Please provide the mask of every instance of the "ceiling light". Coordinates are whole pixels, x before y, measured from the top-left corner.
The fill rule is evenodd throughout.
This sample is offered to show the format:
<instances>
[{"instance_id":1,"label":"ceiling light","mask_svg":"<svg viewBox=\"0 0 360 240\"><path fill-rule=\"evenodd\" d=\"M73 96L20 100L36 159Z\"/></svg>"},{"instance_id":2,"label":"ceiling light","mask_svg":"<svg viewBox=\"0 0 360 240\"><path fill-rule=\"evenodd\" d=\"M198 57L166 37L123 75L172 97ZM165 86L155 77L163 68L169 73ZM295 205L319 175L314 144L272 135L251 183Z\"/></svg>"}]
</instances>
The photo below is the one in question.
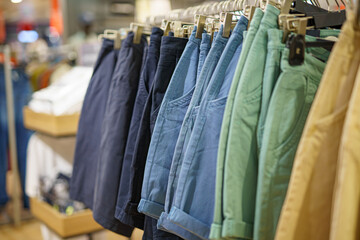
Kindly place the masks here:
<instances>
[{"instance_id":1,"label":"ceiling light","mask_svg":"<svg viewBox=\"0 0 360 240\"><path fill-rule=\"evenodd\" d=\"M21 0L11 0L12 3L21 3L23 1Z\"/></svg>"}]
</instances>

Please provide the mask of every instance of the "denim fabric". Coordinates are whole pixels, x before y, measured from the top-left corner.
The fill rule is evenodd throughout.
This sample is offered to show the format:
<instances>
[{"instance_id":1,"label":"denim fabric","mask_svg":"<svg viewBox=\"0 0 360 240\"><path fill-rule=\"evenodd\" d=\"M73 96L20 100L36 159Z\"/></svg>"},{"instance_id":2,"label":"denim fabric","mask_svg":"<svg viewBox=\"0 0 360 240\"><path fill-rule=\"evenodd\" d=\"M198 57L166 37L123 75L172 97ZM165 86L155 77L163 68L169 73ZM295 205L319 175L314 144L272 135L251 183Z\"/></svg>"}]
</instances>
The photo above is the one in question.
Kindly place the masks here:
<instances>
[{"instance_id":1,"label":"denim fabric","mask_svg":"<svg viewBox=\"0 0 360 240\"><path fill-rule=\"evenodd\" d=\"M213 218L214 210L215 188L217 152L222 120L227 98L242 48L243 32L247 27L248 21L245 17L241 17L234 29L217 65L210 82L201 102L199 110L188 145L181 168L173 205L168 217L172 222L190 231L195 233L202 239L208 239Z\"/></svg>"},{"instance_id":2,"label":"denim fabric","mask_svg":"<svg viewBox=\"0 0 360 240\"><path fill-rule=\"evenodd\" d=\"M281 73L276 83L269 105L264 127L263 145L260 152L259 161L259 168L257 189L256 208L254 235L254 239L274 239L281 209L283 205L286 194L295 155L304 127L305 123L322 75L326 64L318 59L326 60L329 56L329 52L324 49L318 48L308 48L305 57L305 62L299 66L290 66L288 62L289 54L289 49L285 48L281 60ZM306 36L306 41L314 41L314 38Z\"/></svg>"},{"instance_id":3,"label":"denim fabric","mask_svg":"<svg viewBox=\"0 0 360 240\"><path fill-rule=\"evenodd\" d=\"M213 42L210 50L207 56L198 79L196 85L195 89L179 133L171 165L167 188L164 211L161 215L159 222L159 225L164 227L169 230L170 224L166 224L170 222L167 218L168 213L169 213L173 203L173 199L176 189L178 183L178 179L185 151L188 145L189 137L190 137L194 122L196 118L203 93L205 92L223 51L227 43L228 39L222 37L222 27ZM201 50L203 48L207 49L210 39L209 35L208 38L201 46Z\"/></svg>"},{"instance_id":4,"label":"denim fabric","mask_svg":"<svg viewBox=\"0 0 360 240\"><path fill-rule=\"evenodd\" d=\"M153 83L142 114L139 131L136 140L131 170L136 178L133 183L132 190L132 207L128 210L132 212L137 212L137 206L141 197L141 191L147 154L153 128L162 99L169 83L174 70L187 42L187 39L166 36L162 38L159 61Z\"/></svg>"},{"instance_id":5,"label":"denim fabric","mask_svg":"<svg viewBox=\"0 0 360 240\"><path fill-rule=\"evenodd\" d=\"M31 94L31 90L28 78L22 69L13 69L11 73L13 89L15 127L16 135L16 142L18 163L21 185L23 193L25 192L26 156L28 142L32 132L24 128L23 123L23 108L27 103ZM9 199L6 190L6 173L8 169L8 162L10 159L9 153L8 132L8 126L5 83L4 66L0 64L0 206L6 204ZM23 194L23 203L25 208L29 208L29 200L27 196Z\"/></svg>"},{"instance_id":6,"label":"denim fabric","mask_svg":"<svg viewBox=\"0 0 360 240\"><path fill-rule=\"evenodd\" d=\"M161 229L170 232L174 233L187 239L196 237L196 236L174 224L166 219L167 214L166 212L162 212L157 225L158 229ZM198 79L210 48L210 37L207 33L203 33L201 42L200 47L199 58L197 70L197 75L196 79ZM165 211L166 209L166 203L167 195L165 198ZM166 187L169 188L169 185Z\"/></svg>"},{"instance_id":7,"label":"denim fabric","mask_svg":"<svg viewBox=\"0 0 360 240\"><path fill-rule=\"evenodd\" d=\"M113 72L117 60L118 50L114 50L114 43L112 40L104 39L102 45L94 70L90 83L87 90L81 112L76 139L76 146L75 150L73 171L70 186L70 195L72 199L83 202L88 208L92 209L93 205L95 178L96 174L100 148L100 139L102 123L104 118L107 99Z\"/></svg>"},{"instance_id":8,"label":"denim fabric","mask_svg":"<svg viewBox=\"0 0 360 240\"><path fill-rule=\"evenodd\" d=\"M96 221L104 227L117 233L127 236L131 235L133 228L120 222L114 217L121 170L127 138L138 86L144 49L147 45L146 37L142 36L140 44L133 44L134 33L130 32L127 37L122 43L115 69L112 78L103 122L99 158L96 177L94 198L93 211L93 216Z\"/></svg>"},{"instance_id":9,"label":"denim fabric","mask_svg":"<svg viewBox=\"0 0 360 240\"><path fill-rule=\"evenodd\" d=\"M130 126L124 158L118 193L116 212L115 217L124 223L142 229L144 224L144 215L134 212L129 211L132 205L133 194L132 187L136 178L134 171L130 171L132 167L131 165L134 151L136 138L139 130L142 113L144 109L147 97L149 96L149 91L153 81L157 67L160 51L161 38L164 32L160 28L154 27L150 38L150 43L144 64L137 94Z\"/></svg>"},{"instance_id":10,"label":"denim fabric","mask_svg":"<svg viewBox=\"0 0 360 240\"><path fill-rule=\"evenodd\" d=\"M138 210L146 214L155 218L159 217L163 208L163 204L165 200L166 186L171 163L173 150L175 146L178 133L196 84L197 68L199 60L199 55L201 39L195 38L196 30L194 30L175 70L161 105L154 129L146 162L142 191L142 198L139 205Z\"/></svg>"},{"instance_id":11,"label":"denim fabric","mask_svg":"<svg viewBox=\"0 0 360 240\"><path fill-rule=\"evenodd\" d=\"M229 126L236 92L247 56L255 36L257 32L260 25L261 20L264 14L261 9L256 9L248 31L243 31L243 46L241 54L237 66L228 97L223 117L222 126L219 142L218 150L217 165L216 181L215 202L214 219L211 228L210 239L221 239L223 218L223 175L226 152L228 134L229 132Z\"/></svg>"},{"instance_id":12,"label":"denim fabric","mask_svg":"<svg viewBox=\"0 0 360 240\"><path fill-rule=\"evenodd\" d=\"M260 25L248 54L236 93L234 103L230 124L230 128L226 152L226 158L224 166L223 203L223 208L224 218L222 232L222 237L245 238L253 238L253 225L254 221L258 163L256 131L260 112L261 102L261 93L267 50L267 33L268 29L278 28L277 23L280 12L276 7L268 4Z\"/></svg>"},{"instance_id":13,"label":"denim fabric","mask_svg":"<svg viewBox=\"0 0 360 240\"><path fill-rule=\"evenodd\" d=\"M31 93L31 89L28 78L22 69L18 68L19 69L13 69L11 73L13 88L15 123L17 156L22 192L25 192L26 157L27 145L32 132L24 128L23 117L23 109L30 97ZM8 129L7 108L6 103L5 76L4 68L1 64L0 69L0 206L6 204L9 199L6 190L6 174L8 167L8 162L10 158L9 154ZM27 196L23 194L23 203L25 208L29 208L29 200Z\"/></svg>"},{"instance_id":14,"label":"denim fabric","mask_svg":"<svg viewBox=\"0 0 360 240\"><path fill-rule=\"evenodd\" d=\"M152 133L160 106L164 95L176 66L182 54L188 40L184 38L178 38L170 36L162 37L160 51L160 56L159 61L154 78L141 118L139 131L136 140L134 153L132 162L131 171L135 177L131 188L132 196L133 198L129 207L129 212L133 214L138 214L137 208L141 198L141 192L144 174L145 164ZM153 221L147 221L149 217L145 217L145 222L151 222L144 228L144 236L148 236L147 232L150 224L155 224L150 228L154 230L154 238L161 236L168 239L177 239L172 234L157 230L156 226L157 220Z\"/></svg>"}]
</instances>

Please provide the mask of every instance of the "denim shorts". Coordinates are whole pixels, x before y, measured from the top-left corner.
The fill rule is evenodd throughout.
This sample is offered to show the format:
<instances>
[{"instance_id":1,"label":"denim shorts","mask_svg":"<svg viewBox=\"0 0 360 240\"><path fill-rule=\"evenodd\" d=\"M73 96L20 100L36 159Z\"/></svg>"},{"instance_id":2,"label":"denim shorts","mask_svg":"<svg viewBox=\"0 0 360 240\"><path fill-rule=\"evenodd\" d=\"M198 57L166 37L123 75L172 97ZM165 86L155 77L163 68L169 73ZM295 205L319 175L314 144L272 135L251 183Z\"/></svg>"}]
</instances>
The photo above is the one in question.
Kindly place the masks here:
<instances>
[{"instance_id":1,"label":"denim shorts","mask_svg":"<svg viewBox=\"0 0 360 240\"><path fill-rule=\"evenodd\" d=\"M171 165L167 188L166 195L164 212L161 215L159 222L159 227L163 227L170 231L170 228L173 224L166 218L169 212L173 203L173 198L176 189L181 166L184 155L183 154L186 149L193 126L194 121L197 115L202 96L204 94L223 51L227 43L228 39L222 37L222 26L219 32L214 39L210 51L209 51L203 66L195 87L194 92L182 124L175 147ZM201 48L208 48L208 44L206 40L201 46ZM194 234L193 238L196 237Z\"/></svg>"},{"instance_id":2,"label":"denim shorts","mask_svg":"<svg viewBox=\"0 0 360 240\"><path fill-rule=\"evenodd\" d=\"M104 39L102 45L94 70L92 77L87 90L82 108L76 139L76 144L72 177L70 184L70 197L75 200L83 202L88 208L92 209L93 207L94 190L96 171L99 157L101 128L105 113L106 104L113 72L116 64L118 54L118 50L115 50L113 41L108 39Z\"/></svg>"},{"instance_id":3,"label":"denim shorts","mask_svg":"<svg viewBox=\"0 0 360 240\"><path fill-rule=\"evenodd\" d=\"M174 198L174 202L168 217L172 222L190 231L195 233L202 239L208 239L213 218L214 210L215 188L217 153L222 120L227 98L242 48L243 32L247 27L248 21L245 17L241 17L233 31L217 65L210 82L200 104L199 112L194 125L184 157L181 167L177 187Z\"/></svg>"},{"instance_id":4,"label":"denim shorts","mask_svg":"<svg viewBox=\"0 0 360 240\"><path fill-rule=\"evenodd\" d=\"M119 53L116 65L112 78L102 128L98 167L97 168L93 208L93 216L96 221L105 228L117 233L127 236L131 235L133 228L128 225L122 223L114 217L119 185L121 171L125 148L138 86L143 57L144 48L148 47L147 46L146 36L142 36L140 44L133 44L134 33L130 32L127 37L123 42Z\"/></svg>"},{"instance_id":5,"label":"denim shorts","mask_svg":"<svg viewBox=\"0 0 360 240\"><path fill-rule=\"evenodd\" d=\"M163 36L161 42L160 55L156 71L149 95L146 101L140 122L139 131L136 138L135 146L130 171L134 178L131 183L130 189L132 198L127 210L130 214L135 215L139 214L137 208L141 198L141 192L144 174L145 164L151 137L160 106L167 88L176 66L182 54L188 40L184 38L178 38L170 36ZM145 216L144 239L176 239L178 238L169 233L161 231L156 229L157 220L153 220L149 217Z\"/></svg>"},{"instance_id":6,"label":"denim shorts","mask_svg":"<svg viewBox=\"0 0 360 240\"><path fill-rule=\"evenodd\" d=\"M130 189L136 177L133 171L129 171L131 168L132 160L137 136L143 111L145 106L146 100L148 98L150 89L156 72L160 51L161 39L163 32L160 28L154 27L150 38L150 44L148 48L147 55L143 66L133 112L127 142L123 163L122 171L119 186L116 210L115 217L124 223L137 228L143 229L144 221L144 215L137 212L128 211L131 207L131 201L134 197L132 196L133 192Z\"/></svg>"},{"instance_id":7,"label":"denim shorts","mask_svg":"<svg viewBox=\"0 0 360 240\"><path fill-rule=\"evenodd\" d=\"M166 186L173 153L180 127L193 93L196 82L198 64L201 39L195 38L195 29L186 46L172 77L168 88L162 102L156 122L149 149L145 170L140 204L138 208L139 211L155 218L159 217L163 209L163 204L165 200Z\"/></svg>"},{"instance_id":8,"label":"denim shorts","mask_svg":"<svg viewBox=\"0 0 360 240\"><path fill-rule=\"evenodd\" d=\"M187 239L200 239L195 236L195 235L191 233L171 222L166 219L167 214L166 210L167 210L168 197L169 189L170 185L168 185L165 200L165 204L164 208L165 212L162 212L158 222L158 228L166 231L171 232L180 236ZM197 83L198 85L199 77L205 62L210 49L210 37L207 33L203 33L202 36L200 47L199 58L197 70L197 75L196 79ZM172 177L170 173L169 178L169 179ZM194 91L196 92L196 85Z\"/></svg>"}]
</instances>

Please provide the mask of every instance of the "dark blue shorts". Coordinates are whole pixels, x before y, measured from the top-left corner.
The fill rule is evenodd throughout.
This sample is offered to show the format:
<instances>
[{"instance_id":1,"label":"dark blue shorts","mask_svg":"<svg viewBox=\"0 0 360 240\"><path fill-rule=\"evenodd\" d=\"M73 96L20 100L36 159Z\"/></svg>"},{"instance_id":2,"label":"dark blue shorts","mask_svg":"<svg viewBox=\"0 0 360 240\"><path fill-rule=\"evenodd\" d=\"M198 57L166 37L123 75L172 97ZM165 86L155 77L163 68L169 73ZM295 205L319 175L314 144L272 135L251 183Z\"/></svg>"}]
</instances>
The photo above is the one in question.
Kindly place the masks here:
<instances>
[{"instance_id":1,"label":"dark blue shorts","mask_svg":"<svg viewBox=\"0 0 360 240\"><path fill-rule=\"evenodd\" d=\"M119 53L116 65L112 78L104 117L101 132L101 139L99 157L95 184L95 188L93 208L93 215L95 220L104 227L114 232L127 236L131 235L133 227L122 223L114 217L118 193L120 177L125 149L134 106L140 75L144 50L147 46L146 36L142 36L140 44L133 44L134 35L131 31L123 42Z\"/></svg>"},{"instance_id":2,"label":"dark blue shorts","mask_svg":"<svg viewBox=\"0 0 360 240\"><path fill-rule=\"evenodd\" d=\"M124 223L137 228L144 229L144 215L140 214L136 211L131 211L132 192L130 189L135 177L130 170L131 169L132 161L135 145L135 143L139 129L142 115L149 93L156 71L160 53L161 38L164 32L160 28L154 27L150 38L150 44L147 51L147 55L144 63L134 106L125 152L119 186L115 217Z\"/></svg>"},{"instance_id":3,"label":"dark blue shorts","mask_svg":"<svg viewBox=\"0 0 360 240\"><path fill-rule=\"evenodd\" d=\"M93 205L94 188L96 171L99 157L101 129L105 111L111 80L116 63L119 51L114 49L114 44L112 40L104 39L97 61L95 65L94 72L87 90L83 105L77 133L77 139L74 160L73 172L70 184L70 195L72 199L83 202L88 208L92 209Z\"/></svg>"}]
</instances>

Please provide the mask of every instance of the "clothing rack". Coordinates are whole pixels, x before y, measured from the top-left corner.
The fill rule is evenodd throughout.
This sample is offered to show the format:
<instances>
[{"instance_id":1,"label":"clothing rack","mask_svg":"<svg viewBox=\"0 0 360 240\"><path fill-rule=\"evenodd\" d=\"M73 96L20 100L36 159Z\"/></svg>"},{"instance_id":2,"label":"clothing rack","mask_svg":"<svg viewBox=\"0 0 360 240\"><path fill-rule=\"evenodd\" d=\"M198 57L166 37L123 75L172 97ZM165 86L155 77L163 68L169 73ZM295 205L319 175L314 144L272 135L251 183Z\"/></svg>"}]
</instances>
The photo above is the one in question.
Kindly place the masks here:
<instances>
[{"instance_id":1,"label":"clothing rack","mask_svg":"<svg viewBox=\"0 0 360 240\"><path fill-rule=\"evenodd\" d=\"M206 15L218 15L222 12L233 12L244 11L246 6L262 6L266 4L266 0L225 0L227 1L213 2L205 3L201 5L191 7L184 9L176 9L171 11L167 14L162 15L150 16L146 18L146 22L153 26L160 26L163 19L173 21L177 20L187 22L193 22L195 14ZM353 0L355 5L354 10L356 15L357 22L360 28L360 0ZM321 5L329 7L329 0L318 0L315 5L321 6ZM278 0L279 3L283 2L282 0ZM347 0L351 3L352 0Z\"/></svg>"},{"instance_id":2,"label":"clothing rack","mask_svg":"<svg viewBox=\"0 0 360 240\"><path fill-rule=\"evenodd\" d=\"M226 0L228 1L214 2L207 3L200 5L191 7L184 9L178 9L170 11L168 14L164 15L151 16L146 18L146 22L150 24L150 25L160 26L163 19L172 20L177 20L187 22L193 22L195 14L206 15L217 15L223 12L231 12L242 11L246 5L254 5L258 2L264 0Z\"/></svg>"},{"instance_id":3,"label":"clothing rack","mask_svg":"<svg viewBox=\"0 0 360 240\"><path fill-rule=\"evenodd\" d=\"M9 149L11 161L13 182L12 187L12 195L11 199L13 206L13 221L16 226L20 225L21 221L21 198L19 190L20 182L17 154L16 138L15 119L14 108L13 89L11 71L11 65L10 48L7 44L3 46L0 46L0 50L4 55L4 67L5 79L6 95L7 113L8 127L9 145Z\"/></svg>"}]
</instances>

